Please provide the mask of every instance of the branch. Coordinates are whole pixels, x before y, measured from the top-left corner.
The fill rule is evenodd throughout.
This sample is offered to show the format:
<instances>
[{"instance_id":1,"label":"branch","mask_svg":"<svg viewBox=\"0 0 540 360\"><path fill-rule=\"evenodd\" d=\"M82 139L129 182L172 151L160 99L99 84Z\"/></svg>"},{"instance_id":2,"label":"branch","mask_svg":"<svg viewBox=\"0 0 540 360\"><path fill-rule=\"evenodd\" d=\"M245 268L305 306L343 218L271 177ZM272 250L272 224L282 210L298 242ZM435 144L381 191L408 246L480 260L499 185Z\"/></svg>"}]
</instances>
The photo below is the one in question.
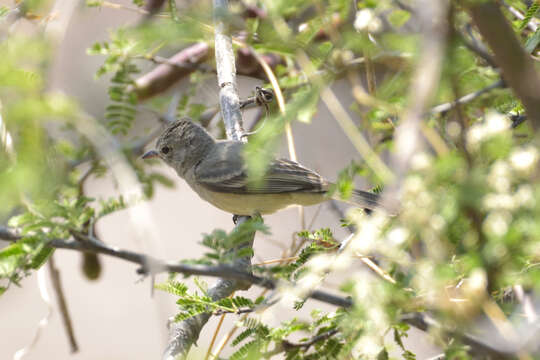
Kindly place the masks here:
<instances>
[{"instance_id":1,"label":"branch","mask_svg":"<svg viewBox=\"0 0 540 360\"><path fill-rule=\"evenodd\" d=\"M471 37L471 41L461 30L456 29L457 34L465 47L480 57L489 65L494 68L497 68L495 61L489 53L484 45L478 41L473 36L469 31L469 36Z\"/></svg>"},{"instance_id":2,"label":"branch","mask_svg":"<svg viewBox=\"0 0 540 360\"><path fill-rule=\"evenodd\" d=\"M0 226L0 239L7 241L13 242L18 240L22 238L22 237L19 230L14 228L2 226Z\"/></svg>"},{"instance_id":3,"label":"branch","mask_svg":"<svg viewBox=\"0 0 540 360\"><path fill-rule=\"evenodd\" d=\"M333 329L316 336L307 341L299 343L294 343L290 342L287 340L283 340L282 345L285 351L295 348L303 348L306 350L313 345L318 342L321 341L328 339L333 336L339 332L339 330L335 329Z\"/></svg>"},{"instance_id":4,"label":"branch","mask_svg":"<svg viewBox=\"0 0 540 360\"><path fill-rule=\"evenodd\" d=\"M157 56L145 57L158 65L154 69L137 79L134 86L130 89L135 92L139 101L143 101L160 94L168 89L197 70L211 57L211 48L209 44L201 42L192 45L180 51L176 54L169 58L164 58ZM256 78L265 79L265 75L263 70L259 64L249 51L240 49L238 53L237 65L239 74ZM272 69L283 62L280 56L273 54L267 54L262 56L265 61Z\"/></svg>"},{"instance_id":5,"label":"branch","mask_svg":"<svg viewBox=\"0 0 540 360\"><path fill-rule=\"evenodd\" d=\"M483 339L472 334L445 327L425 313L408 313L401 316L400 321L408 324L426 332L436 330L440 331L447 336L458 339L464 344L469 346L471 354L483 358L487 357L493 359L513 359L516 355L526 353L529 343L521 344L509 344L514 346L504 348L504 343L502 349L500 343L495 342L488 334L483 334ZM537 340L533 337L533 342Z\"/></svg>"},{"instance_id":6,"label":"branch","mask_svg":"<svg viewBox=\"0 0 540 360\"><path fill-rule=\"evenodd\" d=\"M272 290L277 288L280 284L278 280L273 278L257 276L245 271L241 270L235 265L226 265L208 266L183 264L176 261L168 261L160 260L144 254L116 247L109 246L93 236L88 236L81 233L76 233L77 237L80 241L73 240L51 239L47 244L53 248L95 253L106 255L125 260L140 265L137 273L143 275L155 274L163 272L180 273L184 275L195 275L224 278L229 281L233 281L244 284L254 284L264 288ZM308 297L314 299L333 305L343 307L349 307L353 304L349 298L336 295L324 291L316 290L308 295ZM17 235L17 230L10 227L0 226L0 239L9 242L15 242L23 238L21 235Z\"/></svg>"},{"instance_id":7,"label":"branch","mask_svg":"<svg viewBox=\"0 0 540 360\"><path fill-rule=\"evenodd\" d=\"M55 265L54 258L54 253L50 258L48 262L50 273L51 281L55 292L57 296L58 305L63 323L69 340L71 353L76 353L79 349L74 333L72 321L67 304L62 285L61 280L60 273Z\"/></svg>"},{"instance_id":8,"label":"branch","mask_svg":"<svg viewBox=\"0 0 540 360\"><path fill-rule=\"evenodd\" d=\"M222 117L228 139L242 141L244 133L242 115L240 108L240 101L236 81L236 75L235 60L231 36L226 32L227 26L226 21L228 13L228 0L214 0L215 48L216 69L220 91L219 97ZM203 313L178 323L169 323L169 342L162 359L175 359L179 356L185 359L191 347L197 340L202 329L210 317L212 313ZM238 290L248 290L254 281L239 279L227 278L225 273L219 273L220 277L225 277L221 279L208 291L208 295L215 301L229 296ZM275 281L268 282L245 271L251 267L251 256L236 260L232 268L246 277L256 281L262 280L268 286L275 289ZM245 246L252 247L255 233L254 232L246 237L245 242L240 248ZM249 217L243 216L238 219L237 225L249 220Z\"/></svg>"},{"instance_id":9,"label":"branch","mask_svg":"<svg viewBox=\"0 0 540 360\"><path fill-rule=\"evenodd\" d=\"M467 36L463 31L456 29L456 32L465 47L466 47L471 51L482 58L487 64L494 68L498 67L496 66L492 56L488 52L485 46L476 39L470 31L468 31L468 34L471 39L469 40ZM394 4L400 8L400 9L408 12L412 15L417 17L419 12L409 5L401 2L400 0L393 0Z\"/></svg>"},{"instance_id":10,"label":"branch","mask_svg":"<svg viewBox=\"0 0 540 360\"><path fill-rule=\"evenodd\" d=\"M447 112L458 105L463 104L470 102L484 94L494 89L505 86L503 79L496 82L486 87L472 93L466 95L452 102L444 103L431 108L430 112L433 114L443 113Z\"/></svg>"},{"instance_id":11,"label":"branch","mask_svg":"<svg viewBox=\"0 0 540 360\"><path fill-rule=\"evenodd\" d=\"M502 76L508 86L513 90L515 94L522 102L533 128L540 129L540 78L534 67L534 63L529 54L524 50L514 32L497 4L493 2L476 3L470 6L468 2L462 2L468 6L471 16L480 33L488 44L493 52L494 59L502 71Z\"/></svg>"},{"instance_id":12,"label":"branch","mask_svg":"<svg viewBox=\"0 0 540 360\"><path fill-rule=\"evenodd\" d=\"M197 65L202 63L208 59L210 53L208 44L201 42L188 47L179 52L169 59L166 64L161 64L148 73L144 75L135 81L134 90L139 100L142 101L163 92L168 89L174 84L183 78L186 77L197 69Z\"/></svg>"}]
</instances>

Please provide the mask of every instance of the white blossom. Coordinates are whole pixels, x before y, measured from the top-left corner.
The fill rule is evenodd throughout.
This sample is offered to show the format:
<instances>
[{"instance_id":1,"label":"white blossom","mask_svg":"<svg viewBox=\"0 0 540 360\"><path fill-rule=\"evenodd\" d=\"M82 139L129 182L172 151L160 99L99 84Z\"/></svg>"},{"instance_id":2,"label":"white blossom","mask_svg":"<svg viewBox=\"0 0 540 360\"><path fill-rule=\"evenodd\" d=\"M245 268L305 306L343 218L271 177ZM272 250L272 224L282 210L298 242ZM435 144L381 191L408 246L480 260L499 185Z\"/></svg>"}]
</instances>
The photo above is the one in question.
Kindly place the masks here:
<instances>
[{"instance_id":1,"label":"white blossom","mask_svg":"<svg viewBox=\"0 0 540 360\"><path fill-rule=\"evenodd\" d=\"M529 146L524 148L518 149L512 152L510 156L510 161L514 169L521 171L527 171L533 168L537 162L539 157L538 151L534 146Z\"/></svg>"},{"instance_id":2,"label":"white blossom","mask_svg":"<svg viewBox=\"0 0 540 360\"><path fill-rule=\"evenodd\" d=\"M354 24L354 28L358 31L378 32L382 27L382 23L380 19L376 17L373 11L369 9L362 9L356 13Z\"/></svg>"}]
</instances>

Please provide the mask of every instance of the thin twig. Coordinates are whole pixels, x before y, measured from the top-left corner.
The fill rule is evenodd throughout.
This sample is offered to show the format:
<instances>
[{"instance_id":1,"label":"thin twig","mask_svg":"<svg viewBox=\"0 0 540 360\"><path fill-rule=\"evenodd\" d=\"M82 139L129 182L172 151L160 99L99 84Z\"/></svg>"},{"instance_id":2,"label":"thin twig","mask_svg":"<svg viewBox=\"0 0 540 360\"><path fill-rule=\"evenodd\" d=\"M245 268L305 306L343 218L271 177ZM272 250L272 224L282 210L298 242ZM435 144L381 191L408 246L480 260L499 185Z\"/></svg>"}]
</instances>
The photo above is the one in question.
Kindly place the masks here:
<instances>
[{"instance_id":1,"label":"thin twig","mask_svg":"<svg viewBox=\"0 0 540 360\"><path fill-rule=\"evenodd\" d=\"M316 336L307 341L298 343L289 342L288 340L283 340L282 344L285 351L286 350L287 350L295 348L304 348L304 350L306 350L313 345L318 342L326 340L338 333L340 331L337 329L333 329Z\"/></svg>"},{"instance_id":2,"label":"thin twig","mask_svg":"<svg viewBox=\"0 0 540 360\"><path fill-rule=\"evenodd\" d=\"M168 59L166 63L161 64L152 70L136 80L133 90L137 95L139 101L147 99L165 91L181 79L186 77L197 69L197 67L208 59L210 55L210 47L207 43L201 42L187 47Z\"/></svg>"},{"instance_id":3,"label":"thin twig","mask_svg":"<svg viewBox=\"0 0 540 360\"><path fill-rule=\"evenodd\" d=\"M290 257L276 259L268 260L258 263L252 265L256 266L260 266L277 263L280 263L288 261L294 261L298 259L298 256L294 256Z\"/></svg>"},{"instance_id":4,"label":"thin twig","mask_svg":"<svg viewBox=\"0 0 540 360\"><path fill-rule=\"evenodd\" d=\"M217 326L215 330L210 343L208 347L206 355L204 360L208 360L211 354L211 351L217 338L217 336L220 330L226 315L226 313L222 313L221 316ZM217 315L216 313L213 315Z\"/></svg>"},{"instance_id":5,"label":"thin twig","mask_svg":"<svg viewBox=\"0 0 540 360\"><path fill-rule=\"evenodd\" d=\"M151 14L148 10L141 8L128 6L126 5L102 0L98 2L98 3L100 7L105 7L114 9L118 9L125 10L137 13L143 15L149 15ZM170 16L166 14L152 14L154 16L164 18L170 18Z\"/></svg>"},{"instance_id":6,"label":"thin twig","mask_svg":"<svg viewBox=\"0 0 540 360\"><path fill-rule=\"evenodd\" d=\"M242 314L251 313L257 310L254 308L245 308L243 309L239 309L234 311L218 310L213 313L213 315L217 315L217 316L221 315L223 316L226 314ZM209 350L210 349L214 346L213 345L214 341L211 342Z\"/></svg>"},{"instance_id":7,"label":"thin twig","mask_svg":"<svg viewBox=\"0 0 540 360\"><path fill-rule=\"evenodd\" d=\"M457 34L465 47L477 55L485 61L489 65L494 68L497 68L495 61L484 45L479 42L473 37L472 38L472 33L469 34L473 41L469 40L467 36L461 31L456 29Z\"/></svg>"},{"instance_id":8,"label":"thin twig","mask_svg":"<svg viewBox=\"0 0 540 360\"><path fill-rule=\"evenodd\" d=\"M52 285L55 293L57 297L58 306L61 316L64 327L69 340L70 348L72 354L77 353L79 349L76 338L75 338L72 320L69 311L63 289L61 281L60 272L55 265L54 258L54 254L49 258L48 263Z\"/></svg>"},{"instance_id":9,"label":"thin twig","mask_svg":"<svg viewBox=\"0 0 540 360\"><path fill-rule=\"evenodd\" d=\"M499 80L490 85L486 87L471 93L463 96L454 101L438 105L430 109L429 113L436 114L441 113L445 113L460 104L468 103L474 100L484 94L492 90L497 88L504 87L504 80Z\"/></svg>"},{"instance_id":10,"label":"thin twig","mask_svg":"<svg viewBox=\"0 0 540 360\"><path fill-rule=\"evenodd\" d=\"M497 349L491 339L482 340L478 337L464 332L460 332L453 329L446 328L426 313L407 313L400 316L400 321L406 323L426 332L430 332L434 330L442 331L442 333L450 337L460 339L463 344L470 346L472 353L480 356L483 358L487 356L494 359L512 358L512 355L519 353L520 349L514 349L517 351L509 352L501 351Z\"/></svg>"}]
</instances>

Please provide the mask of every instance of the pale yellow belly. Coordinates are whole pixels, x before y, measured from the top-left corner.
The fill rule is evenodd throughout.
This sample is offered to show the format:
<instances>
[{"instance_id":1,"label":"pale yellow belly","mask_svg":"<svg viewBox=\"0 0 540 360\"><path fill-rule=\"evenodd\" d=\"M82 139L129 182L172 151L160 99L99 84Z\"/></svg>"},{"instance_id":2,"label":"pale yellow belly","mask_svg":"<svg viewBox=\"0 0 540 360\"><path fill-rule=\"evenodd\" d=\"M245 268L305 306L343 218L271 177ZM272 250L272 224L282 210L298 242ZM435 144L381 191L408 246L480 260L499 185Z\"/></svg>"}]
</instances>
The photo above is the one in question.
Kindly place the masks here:
<instances>
[{"instance_id":1,"label":"pale yellow belly","mask_svg":"<svg viewBox=\"0 0 540 360\"><path fill-rule=\"evenodd\" d=\"M196 191L200 197L220 209L233 214L239 215L270 214L292 205L300 205L307 206L317 204L327 199L322 193L290 193L268 194L262 194L244 195L228 193L223 193L210 191L200 186Z\"/></svg>"}]
</instances>

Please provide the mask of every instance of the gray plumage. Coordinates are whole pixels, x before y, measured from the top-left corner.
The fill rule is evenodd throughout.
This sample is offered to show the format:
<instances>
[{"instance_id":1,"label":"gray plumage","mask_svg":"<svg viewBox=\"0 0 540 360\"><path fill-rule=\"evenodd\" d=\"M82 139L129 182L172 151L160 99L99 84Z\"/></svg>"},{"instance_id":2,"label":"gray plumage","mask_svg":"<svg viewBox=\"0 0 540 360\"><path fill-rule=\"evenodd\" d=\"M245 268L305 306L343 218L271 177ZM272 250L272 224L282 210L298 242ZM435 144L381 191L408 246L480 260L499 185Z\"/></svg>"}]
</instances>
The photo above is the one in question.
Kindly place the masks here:
<instances>
[{"instance_id":1,"label":"gray plumage","mask_svg":"<svg viewBox=\"0 0 540 360\"><path fill-rule=\"evenodd\" d=\"M313 205L329 199L328 191L331 184L315 172L291 160L279 159L271 161L263 177L255 181L249 177L243 155L244 143L237 141L216 141L204 128L184 118L170 125L159 138L157 142L157 149L146 153L142 158L159 157L176 170L179 175L205 200L219 208L237 215L247 215L271 213L293 204L304 205ZM365 208L372 209L379 206L377 194L358 190L354 190L350 199L343 200Z\"/></svg>"}]
</instances>

